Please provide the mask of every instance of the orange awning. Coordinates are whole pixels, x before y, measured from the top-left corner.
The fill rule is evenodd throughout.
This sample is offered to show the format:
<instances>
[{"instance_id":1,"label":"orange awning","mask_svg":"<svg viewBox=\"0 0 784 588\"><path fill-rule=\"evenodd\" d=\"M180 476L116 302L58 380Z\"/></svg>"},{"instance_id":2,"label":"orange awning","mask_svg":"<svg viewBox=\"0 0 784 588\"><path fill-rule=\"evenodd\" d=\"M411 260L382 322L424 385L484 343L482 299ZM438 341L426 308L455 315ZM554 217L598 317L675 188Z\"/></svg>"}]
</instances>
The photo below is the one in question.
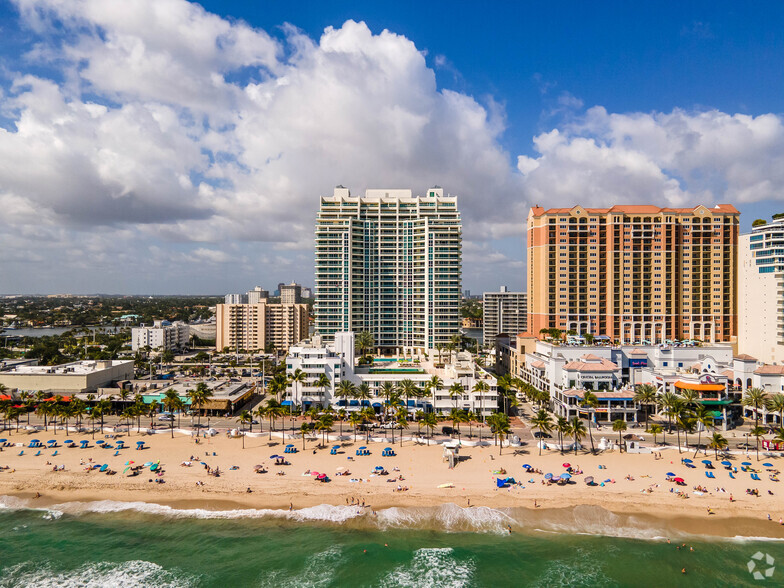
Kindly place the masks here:
<instances>
[{"instance_id":1,"label":"orange awning","mask_svg":"<svg viewBox=\"0 0 784 588\"><path fill-rule=\"evenodd\" d=\"M725 390L725 386L721 384L706 384L686 382L678 380L674 383L675 387L683 389L687 389L699 391L721 391Z\"/></svg>"}]
</instances>

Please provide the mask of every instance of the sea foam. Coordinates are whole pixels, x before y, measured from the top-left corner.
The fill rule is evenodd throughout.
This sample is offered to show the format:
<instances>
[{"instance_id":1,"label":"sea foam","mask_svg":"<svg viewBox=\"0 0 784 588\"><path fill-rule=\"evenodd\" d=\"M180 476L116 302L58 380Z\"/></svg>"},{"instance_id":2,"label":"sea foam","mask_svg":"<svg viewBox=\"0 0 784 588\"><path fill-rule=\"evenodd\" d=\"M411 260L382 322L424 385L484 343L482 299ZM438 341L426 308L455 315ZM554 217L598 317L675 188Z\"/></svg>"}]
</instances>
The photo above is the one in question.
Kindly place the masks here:
<instances>
[{"instance_id":1,"label":"sea foam","mask_svg":"<svg viewBox=\"0 0 784 588\"><path fill-rule=\"evenodd\" d=\"M197 577L184 572L167 570L157 564L147 561L133 560L124 562L100 562L85 564L74 570L62 571L55 571L48 565L28 562L6 568L0 576L0 588L23 587L50 588L102 588L108 586L121 586L127 588L155 586L159 588L177 588L191 586L197 583Z\"/></svg>"},{"instance_id":2,"label":"sea foam","mask_svg":"<svg viewBox=\"0 0 784 588\"><path fill-rule=\"evenodd\" d=\"M462 561L457 558L452 548L423 548L417 550L409 563L397 567L391 571L378 584L383 587L392 587L403 586L419 588L459 588L472 585L472 580L475 570L475 563L470 559Z\"/></svg>"}]
</instances>

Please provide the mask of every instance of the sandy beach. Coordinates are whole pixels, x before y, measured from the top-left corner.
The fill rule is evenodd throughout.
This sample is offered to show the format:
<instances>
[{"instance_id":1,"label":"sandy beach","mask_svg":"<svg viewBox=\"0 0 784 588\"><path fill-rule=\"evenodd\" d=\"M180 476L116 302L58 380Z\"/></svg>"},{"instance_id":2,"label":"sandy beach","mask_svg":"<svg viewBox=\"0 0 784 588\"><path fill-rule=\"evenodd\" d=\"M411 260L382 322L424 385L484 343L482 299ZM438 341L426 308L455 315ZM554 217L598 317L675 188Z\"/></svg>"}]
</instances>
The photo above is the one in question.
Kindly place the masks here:
<instances>
[{"instance_id":1,"label":"sandy beach","mask_svg":"<svg viewBox=\"0 0 784 588\"><path fill-rule=\"evenodd\" d=\"M584 451L567 454L530 448L504 447L502 456L497 446L460 448L460 463L451 471L443 458L441 445L369 443L370 456L355 456L356 448L365 444L363 440L342 442L337 455L330 455L329 447L317 449L315 440L307 440L304 452L301 440L246 436L243 449L241 439L220 435L196 440L188 435L119 433L115 436L130 446L115 455L115 450L98 448L90 435L70 433L69 440L90 440L88 449L62 447L64 432L27 431L18 433L5 431L8 441L26 446L5 447L0 454L0 477L0 494L24 499L41 506L71 502L113 501L154 503L173 507L218 510L251 509L301 509L323 504L341 506L358 503L373 511L395 507L432 507L452 503L460 507L527 508L538 517L550 516L558 510L586 505L599 506L614 513L668 520L670 526L687 532L721 536L750 536L784 538L784 528L778 521L784 514L784 485L771 480L764 462L779 470L784 459L767 457L757 462L754 456L735 455L730 459L738 471L733 480L711 452L707 454L664 449L660 460L649 454L601 453L596 456ZM544 473L562 474L566 462L578 471L566 486L544 484ZM160 461L164 474L159 476L145 468L135 477L122 474L128 460L137 465ZM293 442L299 452L285 455L288 465L276 466L270 456L283 453L284 445ZM58 448L40 450L26 448L32 438L43 440L58 439ZM760 482L741 470L741 462L750 461L758 471ZM496 477L512 477L521 484L497 489ZM706 477L702 459L713 460L715 480ZM669 471L683 478L687 485L678 487L665 479ZM118 473L110 476L87 467L105 464ZM330 482L318 482L312 472L327 473ZM381 457L381 451L392 445L395 457ZM521 465L529 464L543 473L525 473ZM679 460L688 456L697 467L688 468ZM209 475L206 465L220 470L220 477ZM254 473L255 465L266 465L267 473ZM375 466L383 466L388 474L375 475ZM584 480L591 475L598 485L588 486ZM140 451L134 448L141 439L148 448ZM746 489L759 489L759 496L748 495ZM340 468L347 468L347 475L336 475ZM669 490L678 489L688 498ZM94 440L105 440L97 432Z\"/></svg>"}]
</instances>

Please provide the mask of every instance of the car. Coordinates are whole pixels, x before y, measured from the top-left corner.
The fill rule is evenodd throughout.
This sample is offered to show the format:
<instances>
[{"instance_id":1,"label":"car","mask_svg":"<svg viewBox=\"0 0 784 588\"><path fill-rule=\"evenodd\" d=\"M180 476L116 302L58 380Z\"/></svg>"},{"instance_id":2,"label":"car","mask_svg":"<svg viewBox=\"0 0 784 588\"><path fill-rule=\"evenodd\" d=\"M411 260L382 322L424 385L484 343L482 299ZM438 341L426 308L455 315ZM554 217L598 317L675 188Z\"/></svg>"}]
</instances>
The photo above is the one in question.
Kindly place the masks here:
<instances>
[{"instance_id":1,"label":"car","mask_svg":"<svg viewBox=\"0 0 784 588\"><path fill-rule=\"evenodd\" d=\"M175 420L173 415L169 414L160 414L158 418L159 421L165 421L170 422Z\"/></svg>"},{"instance_id":2,"label":"car","mask_svg":"<svg viewBox=\"0 0 784 588\"><path fill-rule=\"evenodd\" d=\"M537 432L534 432L534 437L537 438L551 438L551 435L547 433L539 431L535 431Z\"/></svg>"},{"instance_id":3,"label":"car","mask_svg":"<svg viewBox=\"0 0 784 588\"><path fill-rule=\"evenodd\" d=\"M253 419L251 422L251 424L256 425L260 424L258 423L260 422L256 419Z\"/></svg>"}]
</instances>

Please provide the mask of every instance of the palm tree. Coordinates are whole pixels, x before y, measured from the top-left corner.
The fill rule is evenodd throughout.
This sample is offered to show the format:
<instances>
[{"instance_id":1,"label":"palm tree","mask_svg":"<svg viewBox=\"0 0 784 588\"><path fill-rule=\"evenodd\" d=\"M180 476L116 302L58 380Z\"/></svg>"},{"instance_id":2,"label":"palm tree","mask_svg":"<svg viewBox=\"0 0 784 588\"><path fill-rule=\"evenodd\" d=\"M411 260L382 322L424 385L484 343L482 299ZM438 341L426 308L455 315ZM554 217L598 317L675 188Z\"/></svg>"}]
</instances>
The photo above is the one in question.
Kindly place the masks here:
<instances>
[{"instance_id":1,"label":"palm tree","mask_svg":"<svg viewBox=\"0 0 784 588\"><path fill-rule=\"evenodd\" d=\"M356 389L355 385L349 380L344 379L340 381L335 393L337 397L345 399L349 399L354 397Z\"/></svg>"},{"instance_id":2,"label":"palm tree","mask_svg":"<svg viewBox=\"0 0 784 588\"><path fill-rule=\"evenodd\" d=\"M696 458L700 445L702 427L706 429L714 427L714 418L712 412L708 410L705 406L700 404L695 409L693 412L696 426L698 431L698 440L694 456ZM707 455L707 446L705 452Z\"/></svg>"},{"instance_id":3,"label":"palm tree","mask_svg":"<svg viewBox=\"0 0 784 588\"><path fill-rule=\"evenodd\" d=\"M650 432L654 435L654 440L655 446L657 443L657 435L662 433L664 428L660 425L658 424L654 424L649 427Z\"/></svg>"},{"instance_id":4,"label":"palm tree","mask_svg":"<svg viewBox=\"0 0 784 588\"><path fill-rule=\"evenodd\" d=\"M174 423L173 414L177 406L179 399L177 392L173 390L169 390L165 392L164 397L162 401L165 408L171 413L172 417L170 421L171 436L173 439L173 433Z\"/></svg>"},{"instance_id":5,"label":"palm tree","mask_svg":"<svg viewBox=\"0 0 784 588\"><path fill-rule=\"evenodd\" d=\"M718 432L714 432L709 443L708 447L714 449L715 453L715 458L718 459L718 450L722 450L726 448L728 444L727 440Z\"/></svg>"},{"instance_id":6,"label":"palm tree","mask_svg":"<svg viewBox=\"0 0 784 588\"><path fill-rule=\"evenodd\" d=\"M681 390L680 395L685 407L690 409L697 406L698 402L699 404L700 397L699 393L695 390L686 389Z\"/></svg>"},{"instance_id":7,"label":"palm tree","mask_svg":"<svg viewBox=\"0 0 784 588\"><path fill-rule=\"evenodd\" d=\"M645 406L645 424L646 430L648 429L649 413L649 405L655 403L657 395L656 394L656 388L650 384L641 384L636 387L633 401Z\"/></svg>"},{"instance_id":8,"label":"palm tree","mask_svg":"<svg viewBox=\"0 0 784 588\"><path fill-rule=\"evenodd\" d=\"M588 431L590 439L592 454L595 454L595 449L592 437L591 421L593 420L591 415L596 414L592 411L598 406L598 399L594 393L586 390L582 401L580 402L580 406L587 408L588 418Z\"/></svg>"},{"instance_id":9,"label":"palm tree","mask_svg":"<svg viewBox=\"0 0 784 588\"><path fill-rule=\"evenodd\" d=\"M432 403L435 407L435 402L436 394L443 386L443 381L438 375L434 375L425 383L425 390L430 392L432 395Z\"/></svg>"},{"instance_id":10,"label":"palm tree","mask_svg":"<svg viewBox=\"0 0 784 588\"><path fill-rule=\"evenodd\" d=\"M237 420L239 422L243 424L250 423L250 432L252 432L253 416L251 412L247 410L242 410Z\"/></svg>"},{"instance_id":11,"label":"palm tree","mask_svg":"<svg viewBox=\"0 0 784 588\"><path fill-rule=\"evenodd\" d=\"M761 388L752 388L747 390L741 401L741 405L754 409L755 421L755 427L759 427L759 410L766 406L767 406L767 400L766 393Z\"/></svg>"},{"instance_id":12,"label":"palm tree","mask_svg":"<svg viewBox=\"0 0 784 588\"><path fill-rule=\"evenodd\" d=\"M196 389L189 390L187 394L191 401L191 406L195 406L198 411L198 424L200 428L201 409L203 406L213 395L212 391L205 382L199 382L195 388Z\"/></svg>"},{"instance_id":13,"label":"palm tree","mask_svg":"<svg viewBox=\"0 0 784 588\"><path fill-rule=\"evenodd\" d=\"M430 436L428 438L427 443L429 447L429 441L433 434L434 429L437 425L437 417L433 412L424 414L423 423L430 432Z\"/></svg>"},{"instance_id":14,"label":"palm tree","mask_svg":"<svg viewBox=\"0 0 784 588\"><path fill-rule=\"evenodd\" d=\"M274 423L276 418L281 415L284 409L280 403L274 398L271 398L266 401L265 413L268 418L270 422L269 439L271 441L274 428Z\"/></svg>"},{"instance_id":15,"label":"palm tree","mask_svg":"<svg viewBox=\"0 0 784 588\"><path fill-rule=\"evenodd\" d=\"M349 417L349 421L353 428L354 437L354 441L356 444L357 432L357 428L363 421L363 417L358 410L351 413Z\"/></svg>"},{"instance_id":16,"label":"palm tree","mask_svg":"<svg viewBox=\"0 0 784 588\"><path fill-rule=\"evenodd\" d=\"M367 382L363 382L355 388L354 394L354 398L360 401L360 406L364 406L364 401L369 401L372 396L371 390L369 385Z\"/></svg>"},{"instance_id":17,"label":"palm tree","mask_svg":"<svg viewBox=\"0 0 784 588\"><path fill-rule=\"evenodd\" d=\"M784 428L784 394L780 393L775 393L769 400L769 405L768 407L770 411L779 413L779 429Z\"/></svg>"},{"instance_id":18,"label":"palm tree","mask_svg":"<svg viewBox=\"0 0 784 588\"><path fill-rule=\"evenodd\" d=\"M563 455L563 442L564 436L569 434L570 430L570 426L568 420L562 416L558 416L555 423L555 428L558 433L559 437L559 441L560 451Z\"/></svg>"},{"instance_id":19,"label":"palm tree","mask_svg":"<svg viewBox=\"0 0 784 588\"><path fill-rule=\"evenodd\" d=\"M383 413L385 417L391 405L392 399L395 393L395 386L393 382L389 381L384 381L381 385L379 390L380 394L384 399Z\"/></svg>"},{"instance_id":20,"label":"palm tree","mask_svg":"<svg viewBox=\"0 0 784 588\"><path fill-rule=\"evenodd\" d=\"M101 432L103 435L104 429L104 416L111 411L111 402L107 399L103 399L98 401L94 407L94 412L97 408L101 421Z\"/></svg>"},{"instance_id":21,"label":"palm tree","mask_svg":"<svg viewBox=\"0 0 784 588\"><path fill-rule=\"evenodd\" d=\"M254 414L258 417L259 421L259 432L262 433L263 431L263 420L266 415L266 409L261 403L256 407L255 414L252 410L252 414Z\"/></svg>"},{"instance_id":22,"label":"palm tree","mask_svg":"<svg viewBox=\"0 0 784 588\"><path fill-rule=\"evenodd\" d=\"M405 398L406 402L406 408L408 405L408 400L412 397L417 396L418 389L412 380L408 379L403 379L398 385L398 389L401 395Z\"/></svg>"},{"instance_id":23,"label":"palm tree","mask_svg":"<svg viewBox=\"0 0 784 588\"><path fill-rule=\"evenodd\" d=\"M323 414L319 419L315 426L316 429L322 432L322 444L326 446L326 433L332 430L331 426L332 427L334 420L332 416L328 414Z\"/></svg>"},{"instance_id":24,"label":"palm tree","mask_svg":"<svg viewBox=\"0 0 784 588\"><path fill-rule=\"evenodd\" d=\"M667 430L671 432L672 424L672 417L676 412L675 407L680 400L680 398L675 394L669 391L668 391L658 395L658 403L663 409L664 414L668 419L668 426ZM666 432L662 442L666 444Z\"/></svg>"},{"instance_id":25,"label":"palm tree","mask_svg":"<svg viewBox=\"0 0 784 588\"><path fill-rule=\"evenodd\" d=\"M509 418L504 413L495 413L489 418L491 429L499 441L499 455L502 455L502 447L505 436L508 436L510 432L510 427Z\"/></svg>"},{"instance_id":26,"label":"palm tree","mask_svg":"<svg viewBox=\"0 0 784 588\"><path fill-rule=\"evenodd\" d=\"M766 432L765 428L758 426L756 426L751 429L749 434L756 438L756 458L759 462L759 445L760 437L764 436Z\"/></svg>"},{"instance_id":27,"label":"palm tree","mask_svg":"<svg viewBox=\"0 0 784 588\"><path fill-rule=\"evenodd\" d=\"M302 385L306 382L308 376L306 372L299 368L297 368L292 374L288 376L288 380L292 387L292 391L291 406L293 407L295 401L294 388L296 387L300 392L300 403L302 402L302 398L301 389Z\"/></svg>"},{"instance_id":28,"label":"palm tree","mask_svg":"<svg viewBox=\"0 0 784 588\"><path fill-rule=\"evenodd\" d=\"M355 341L357 346L360 351L360 355L365 357L367 349L372 349L375 345L374 339L371 333L367 331L363 331L358 333Z\"/></svg>"},{"instance_id":29,"label":"palm tree","mask_svg":"<svg viewBox=\"0 0 784 588\"><path fill-rule=\"evenodd\" d=\"M337 411L336 415L338 420L340 424L340 429L339 434L342 438L342 428L344 423L347 418L347 413L345 409L341 409Z\"/></svg>"},{"instance_id":30,"label":"palm tree","mask_svg":"<svg viewBox=\"0 0 784 588\"><path fill-rule=\"evenodd\" d=\"M310 429L310 425L306 422L302 422L300 426L300 432L302 436L303 448L303 452L305 449L306 436Z\"/></svg>"},{"instance_id":31,"label":"palm tree","mask_svg":"<svg viewBox=\"0 0 784 588\"><path fill-rule=\"evenodd\" d=\"M533 428L538 428L540 432L540 437L543 437L543 434L548 433L552 430L553 424L551 417L544 409L540 409L531 420L531 424ZM541 456L543 442L540 439L539 446L539 455Z\"/></svg>"},{"instance_id":32,"label":"palm tree","mask_svg":"<svg viewBox=\"0 0 784 588\"><path fill-rule=\"evenodd\" d=\"M500 395L503 400L503 410L504 414L508 414L507 399L507 395L513 384L513 380L512 376L508 374L504 374L497 379L497 389Z\"/></svg>"},{"instance_id":33,"label":"palm tree","mask_svg":"<svg viewBox=\"0 0 784 588\"><path fill-rule=\"evenodd\" d=\"M401 427L400 436L400 445L402 448L403 440L403 433L405 429L408 425L408 421L407 416L408 414L406 409L398 409L396 415L396 424Z\"/></svg>"},{"instance_id":34,"label":"palm tree","mask_svg":"<svg viewBox=\"0 0 784 588\"><path fill-rule=\"evenodd\" d=\"M483 424L485 420L483 402L484 398L484 395L490 388L488 384L484 380L479 380L473 385L472 391L479 393L480 405L480 410L482 422ZM481 426L480 428L480 444L481 442Z\"/></svg>"},{"instance_id":35,"label":"palm tree","mask_svg":"<svg viewBox=\"0 0 784 588\"><path fill-rule=\"evenodd\" d=\"M454 409L452 410L457 410L457 403L458 399L462 397L464 390L463 385L459 382L454 382L450 387L448 391L449 396L453 400L454 404Z\"/></svg>"},{"instance_id":36,"label":"palm tree","mask_svg":"<svg viewBox=\"0 0 784 588\"><path fill-rule=\"evenodd\" d=\"M40 416L43 416L44 419L45 431L48 431L48 418L52 413L51 406L51 402L40 402L36 408L35 412Z\"/></svg>"},{"instance_id":37,"label":"palm tree","mask_svg":"<svg viewBox=\"0 0 784 588\"><path fill-rule=\"evenodd\" d=\"M582 421L576 416L571 419L570 432L574 439L575 447L575 455L577 455L577 449L579 445L581 439L585 436L586 430L584 425Z\"/></svg>"},{"instance_id":38,"label":"palm tree","mask_svg":"<svg viewBox=\"0 0 784 588\"><path fill-rule=\"evenodd\" d=\"M374 420L375 420L377 415L372 407L366 407L361 411L366 428L366 442L369 443L369 436L370 428L368 425Z\"/></svg>"},{"instance_id":39,"label":"palm tree","mask_svg":"<svg viewBox=\"0 0 784 588\"><path fill-rule=\"evenodd\" d=\"M613 431L618 432L619 436L619 450L622 451L623 443L622 437L622 433L627 430L627 422L623 419L618 419L613 422Z\"/></svg>"}]
</instances>

